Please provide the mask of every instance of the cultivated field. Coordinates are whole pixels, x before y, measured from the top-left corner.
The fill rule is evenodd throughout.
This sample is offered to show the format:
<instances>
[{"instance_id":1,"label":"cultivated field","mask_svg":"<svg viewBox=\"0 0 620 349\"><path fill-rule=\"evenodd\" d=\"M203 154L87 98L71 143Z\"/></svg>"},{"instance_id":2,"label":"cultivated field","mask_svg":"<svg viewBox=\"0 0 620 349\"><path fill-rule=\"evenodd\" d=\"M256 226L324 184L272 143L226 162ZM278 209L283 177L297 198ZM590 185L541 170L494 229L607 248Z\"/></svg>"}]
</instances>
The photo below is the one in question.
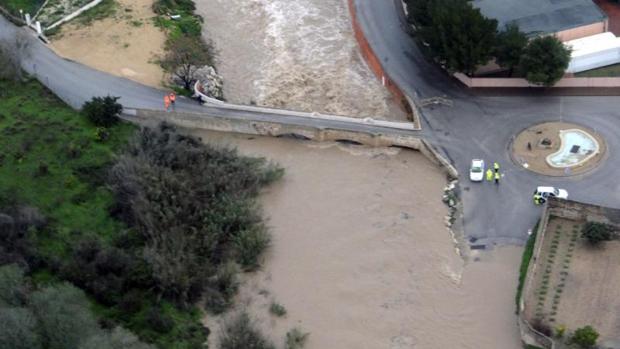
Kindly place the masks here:
<instances>
[{"instance_id":1,"label":"cultivated field","mask_svg":"<svg viewBox=\"0 0 620 349\"><path fill-rule=\"evenodd\" d=\"M533 275L532 284L526 297L525 315L528 321L536 327L553 331L563 326L569 332L587 325L593 326L600 334L600 341L620 341L620 317L618 313L620 304L620 241L605 242L601 247L591 247L580 235L584 222L555 217L551 217L549 221Z\"/></svg>"}]
</instances>

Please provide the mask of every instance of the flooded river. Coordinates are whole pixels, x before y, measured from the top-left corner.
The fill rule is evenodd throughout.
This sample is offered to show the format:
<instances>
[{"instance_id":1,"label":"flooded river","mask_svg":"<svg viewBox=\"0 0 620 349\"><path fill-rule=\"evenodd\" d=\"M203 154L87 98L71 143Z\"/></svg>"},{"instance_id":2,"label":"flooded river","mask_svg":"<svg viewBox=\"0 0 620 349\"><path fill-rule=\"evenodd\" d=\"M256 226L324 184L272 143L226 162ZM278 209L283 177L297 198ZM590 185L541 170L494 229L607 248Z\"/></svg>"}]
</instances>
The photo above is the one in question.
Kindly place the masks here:
<instances>
[{"instance_id":1,"label":"flooded river","mask_svg":"<svg viewBox=\"0 0 620 349\"><path fill-rule=\"evenodd\" d=\"M368 69L360 55L352 30L346 0L195 0L198 13L204 17L204 36L214 44L218 55L218 70L224 79L224 95L230 102L244 104L254 103L266 106L353 116L375 116L393 119L405 119L405 114L400 111L384 88Z\"/></svg>"},{"instance_id":2,"label":"flooded river","mask_svg":"<svg viewBox=\"0 0 620 349\"><path fill-rule=\"evenodd\" d=\"M402 348L433 349L439 348L520 349L514 313L514 295L521 249L506 247L470 256L467 263L456 255L452 240L443 223L447 210L441 199L446 176L418 152L393 149L373 149L335 144L321 144L291 140L199 132L194 132L205 140L237 146L244 154L267 157L281 164L286 170L284 178L267 190L260 198L273 236L273 245L267 254L263 270L248 276L239 297L240 307L246 308L280 348L286 332L296 325L311 334L306 349L345 348L398 349ZM288 309L285 319L269 315L269 306L274 300ZM216 335L218 318L208 318L206 322Z\"/></svg>"}]
</instances>

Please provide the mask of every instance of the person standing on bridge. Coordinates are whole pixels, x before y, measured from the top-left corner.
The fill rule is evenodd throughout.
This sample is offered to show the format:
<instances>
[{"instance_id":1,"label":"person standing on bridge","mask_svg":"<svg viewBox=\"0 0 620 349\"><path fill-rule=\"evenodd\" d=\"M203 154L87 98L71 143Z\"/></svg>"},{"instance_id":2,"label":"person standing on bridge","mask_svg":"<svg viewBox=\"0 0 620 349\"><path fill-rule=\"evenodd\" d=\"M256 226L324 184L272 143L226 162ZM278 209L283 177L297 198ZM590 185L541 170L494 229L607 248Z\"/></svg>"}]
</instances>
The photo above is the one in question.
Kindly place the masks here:
<instances>
[{"instance_id":1,"label":"person standing on bridge","mask_svg":"<svg viewBox=\"0 0 620 349\"><path fill-rule=\"evenodd\" d=\"M499 184L500 179L501 175L500 175L499 171L496 171L494 174L494 176L495 184Z\"/></svg>"},{"instance_id":2,"label":"person standing on bridge","mask_svg":"<svg viewBox=\"0 0 620 349\"><path fill-rule=\"evenodd\" d=\"M165 111L168 112L169 110L169 109L171 102L170 97L169 95L165 95L164 97L164 101Z\"/></svg>"},{"instance_id":3,"label":"person standing on bridge","mask_svg":"<svg viewBox=\"0 0 620 349\"><path fill-rule=\"evenodd\" d=\"M486 172L486 180L489 182L493 181L494 175L493 176L493 172L489 167Z\"/></svg>"},{"instance_id":4,"label":"person standing on bridge","mask_svg":"<svg viewBox=\"0 0 620 349\"><path fill-rule=\"evenodd\" d=\"M169 97L173 112L175 110L176 94L174 92L170 92Z\"/></svg>"},{"instance_id":5,"label":"person standing on bridge","mask_svg":"<svg viewBox=\"0 0 620 349\"><path fill-rule=\"evenodd\" d=\"M500 169L500 165L496 162L495 161L493 165L494 167L494 172L497 173L498 173Z\"/></svg>"}]
</instances>

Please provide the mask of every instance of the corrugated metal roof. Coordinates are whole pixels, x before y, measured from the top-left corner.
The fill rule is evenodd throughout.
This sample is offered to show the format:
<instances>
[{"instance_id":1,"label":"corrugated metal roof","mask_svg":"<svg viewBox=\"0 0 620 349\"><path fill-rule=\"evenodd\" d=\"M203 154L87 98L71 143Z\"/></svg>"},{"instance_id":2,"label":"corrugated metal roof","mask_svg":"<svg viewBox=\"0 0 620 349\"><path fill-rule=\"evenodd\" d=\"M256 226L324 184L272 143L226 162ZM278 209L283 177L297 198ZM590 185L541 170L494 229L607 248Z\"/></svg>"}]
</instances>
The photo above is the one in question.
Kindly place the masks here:
<instances>
[{"instance_id":1,"label":"corrugated metal roof","mask_svg":"<svg viewBox=\"0 0 620 349\"><path fill-rule=\"evenodd\" d=\"M602 10L590 0L472 0L473 6L479 8L484 16L498 20L500 29L510 23L516 23L522 31L531 35L546 33L553 33L602 21L607 18Z\"/></svg>"}]
</instances>

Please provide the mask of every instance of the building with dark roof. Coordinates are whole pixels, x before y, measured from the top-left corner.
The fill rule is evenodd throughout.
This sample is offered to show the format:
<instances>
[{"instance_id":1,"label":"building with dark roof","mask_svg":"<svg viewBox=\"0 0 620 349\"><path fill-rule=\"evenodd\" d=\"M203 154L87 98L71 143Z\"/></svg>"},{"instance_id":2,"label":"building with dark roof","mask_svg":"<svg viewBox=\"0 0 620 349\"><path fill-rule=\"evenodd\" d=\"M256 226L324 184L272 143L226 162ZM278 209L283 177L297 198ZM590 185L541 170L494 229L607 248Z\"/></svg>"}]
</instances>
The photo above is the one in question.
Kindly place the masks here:
<instances>
[{"instance_id":1,"label":"building with dark roof","mask_svg":"<svg viewBox=\"0 0 620 349\"><path fill-rule=\"evenodd\" d=\"M520 30L531 36L549 34L555 34L561 41L567 41L606 32L608 27L608 19L604 12L590 0L472 0L473 6L479 8L482 14L489 18L495 18L498 22L500 31L505 25L513 23L518 25Z\"/></svg>"}]
</instances>

